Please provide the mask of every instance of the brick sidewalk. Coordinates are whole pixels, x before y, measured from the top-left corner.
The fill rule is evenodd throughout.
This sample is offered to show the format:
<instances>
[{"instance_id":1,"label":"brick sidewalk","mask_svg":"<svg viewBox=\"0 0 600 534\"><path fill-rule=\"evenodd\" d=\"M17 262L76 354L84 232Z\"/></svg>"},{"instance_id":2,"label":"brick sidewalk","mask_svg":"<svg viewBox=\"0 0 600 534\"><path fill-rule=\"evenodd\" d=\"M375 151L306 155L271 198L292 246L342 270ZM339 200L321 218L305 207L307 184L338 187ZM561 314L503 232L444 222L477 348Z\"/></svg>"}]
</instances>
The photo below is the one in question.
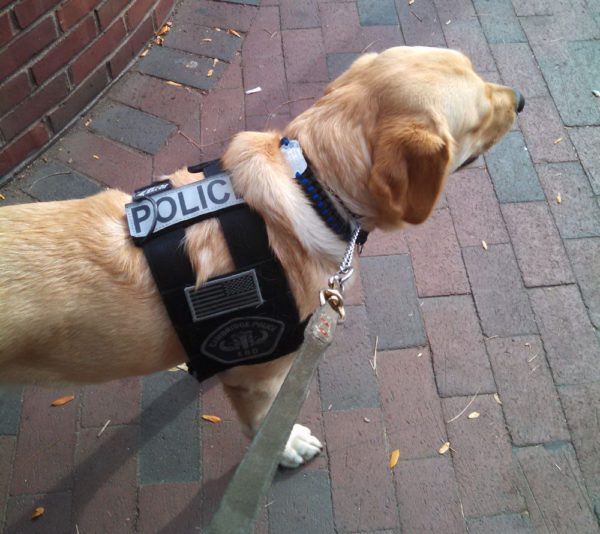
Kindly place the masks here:
<instances>
[{"instance_id":1,"label":"brick sidewalk","mask_svg":"<svg viewBox=\"0 0 600 534\"><path fill-rule=\"evenodd\" d=\"M239 130L282 126L316 100L327 83L364 50L375 51L400 44L448 46L468 52L483 77L521 89L528 103L515 128L487 157L450 178L445 194L428 223L400 234L374 234L360 260L360 282L353 292L348 321L322 364L300 419L326 442L326 453L304 468L279 474L257 525L259 533L446 533L599 532L600 498L600 101L591 91L600 89L600 4L583 0L414 0L303 1L285 0L241 1L182 0L162 47L154 47L75 127L14 182L1 190L5 203L85 196L107 185L130 191L176 168L220 155L229 137ZM201 386L178 371L91 387L48 391L31 387L0 392L0 524L6 533L198 532L207 524L247 444L224 396L213 381ZM63 394L75 394L75 402L52 409L49 402ZM221 415L223 424L198 423L201 413ZM399 447L401 460L392 472L388 467L389 453ZM29 517L36 506L45 506L45 516L33 522ZM437 450L448 440L453 448L443 456ZM376 370L370 364L378 338ZM262 92L244 94L259 85Z\"/></svg>"}]
</instances>

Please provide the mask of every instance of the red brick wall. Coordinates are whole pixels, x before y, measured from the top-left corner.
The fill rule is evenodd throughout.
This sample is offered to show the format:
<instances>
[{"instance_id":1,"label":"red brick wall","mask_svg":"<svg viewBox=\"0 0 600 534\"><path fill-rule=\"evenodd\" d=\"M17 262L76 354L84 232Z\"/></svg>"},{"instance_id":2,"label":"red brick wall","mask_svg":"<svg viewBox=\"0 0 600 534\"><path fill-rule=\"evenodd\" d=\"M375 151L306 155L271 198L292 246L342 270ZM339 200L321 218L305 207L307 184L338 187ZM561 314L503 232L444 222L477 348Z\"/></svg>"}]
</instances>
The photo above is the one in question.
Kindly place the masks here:
<instances>
[{"instance_id":1,"label":"red brick wall","mask_svg":"<svg viewBox=\"0 0 600 534\"><path fill-rule=\"evenodd\" d=\"M173 7L175 0L0 0L0 177L10 171L29 156L34 154L46 144L119 74L165 21Z\"/></svg>"}]
</instances>

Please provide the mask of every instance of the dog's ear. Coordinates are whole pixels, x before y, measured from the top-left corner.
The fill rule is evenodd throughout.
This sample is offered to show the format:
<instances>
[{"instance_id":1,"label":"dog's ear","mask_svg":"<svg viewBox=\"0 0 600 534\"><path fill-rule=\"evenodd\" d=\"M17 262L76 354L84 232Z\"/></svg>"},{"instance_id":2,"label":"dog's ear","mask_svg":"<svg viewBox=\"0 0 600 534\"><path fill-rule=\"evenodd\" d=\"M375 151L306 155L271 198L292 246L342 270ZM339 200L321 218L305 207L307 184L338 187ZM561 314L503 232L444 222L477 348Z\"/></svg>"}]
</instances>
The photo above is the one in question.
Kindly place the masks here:
<instances>
[{"instance_id":1,"label":"dog's ear","mask_svg":"<svg viewBox=\"0 0 600 534\"><path fill-rule=\"evenodd\" d=\"M373 151L373 163L368 185L377 214L377 225L383 228L397 227L404 221L413 224L421 223L429 216L442 189L448 170L450 155L449 142L436 132L432 126L418 120L396 121L380 125Z\"/></svg>"}]
</instances>

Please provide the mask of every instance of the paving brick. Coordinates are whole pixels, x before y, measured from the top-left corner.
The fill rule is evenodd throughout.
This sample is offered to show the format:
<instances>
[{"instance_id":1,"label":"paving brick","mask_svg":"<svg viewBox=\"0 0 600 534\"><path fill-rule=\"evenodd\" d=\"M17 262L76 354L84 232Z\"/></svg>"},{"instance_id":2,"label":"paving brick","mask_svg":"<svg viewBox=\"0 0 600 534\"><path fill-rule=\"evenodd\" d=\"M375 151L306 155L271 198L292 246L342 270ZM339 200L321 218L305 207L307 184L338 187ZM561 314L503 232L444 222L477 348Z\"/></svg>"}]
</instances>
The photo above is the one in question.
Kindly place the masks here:
<instances>
[{"instance_id":1,"label":"paving brick","mask_svg":"<svg viewBox=\"0 0 600 534\"><path fill-rule=\"evenodd\" d=\"M80 417L81 427L102 427L109 419L111 425L139 423L139 419L141 392L141 383L139 377L132 377L110 382L106 384L87 386L83 393L83 404Z\"/></svg>"},{"instance_id":2,"label":"paving brick","mask_svg":"<svg viewBox=\"0 0 600 534\"><path fill-rule=\"evenodd\" d=\"M471 0L434 0L435 7L441 20L444 21L451 19L452 21L465 20L476 17L477 15Z\"/></svg>"},{"instance_id":3,"label":"paving brick","mask_svg":"<svg viewBox=\"0 0 600 534\"><path fill-rule=\"evenodd\" d=\"M445 47L446 44L441 24L447 21L440 21L434 4L433 0L420 1L410 5L402 0L396 0L396 7L398 11L402 31L407 45L438 46Z\"/></svg>"},{"instance_id":4,"label":"paving brick","mask_svg":"<svg viewBox=\"0 0 600 534\"><path fill-rule=\"evenodd\" d=\"M469 534L505 534L509 532L512 534L528 534L534 532L533 527L527 513L525 512L521 514L504 514L493 516L476 517L467 519L467 526Z\"/></svg>"},{"instance_id":5,"label":"paving brick","mask_svg":"<svg viewBox=\"0 0 600 534\"><path fill-rule=\"evenodd\" d=\"M192 143L180 133L176 135L172 136L169 140L153 158L153 171L152 175L153 179L158 179L163 176L168 175L187 166L212 159L207 154L200 149L198 143Z\"/></svg>"},{"instance_id":6,"label":"paving brick","mask_svg":"<svg viewBox=\"0 0 600 534\"><path fill-rule=\"evenodd\" d=\"M574 277L561 239L555 226L546 202L530 203L502 204L502 210L512 242L518 263L522 273L524 283L527 287L570 283L574 282Z\"/></svg>"},{"instance_id":7,"label":"paving brick","mask_svg":"<svg viewBox=\"0 0 600 534\"><path fill-rule=\"evenodd\" d=\"M49 161L45 163L41 160L38 165L29 170L24 180L20 181L20 187L29 195L41 201L63 200L90 196L102 190L100 185L83 176L64 164L54 161Z\"/></svg>"},{"instance_id":8,"label":"paving brick","mask_svg":"<svg viewBox=\"0 0 600 534\"><path fill-rule=\"evenodd\" d=\"M217 58L228 62L233 58L236 51L240 49L242 45L242 39L225 31L217 31L213 28L209 28L193 24L189 24L182 20L178 21L176 16L171 30L165 35L164 45L173 48L185 51L202 56L213 58Z\"/></svg>"},{"instance_id":9,"label":"paving brick","mask_svg":"<svg viewBox=\"0 0 600 534\"><path fill-rule=\"evenodd\" d=\"M510 512L520 512L525 509L525 503L517 488L516 468L512 458L510 440L504 424L501 407L497 403L492 395L480 395L469 405L468 412L477 411L482 415L476 419L468 419L467 412L447 425L449 440L453 450L452 456L465 516L491 515ZM443 399L444 418L449 421L462 411L471 399L465 397Z\"/></svg>"},{"instance_id":10,"label":"paving brick","mask_svg":"<svg viewBox=\"0 0 600 534\"><path fill-rule=\"evenodd\" d=\"M559 116L553 101L550 97L542 97L538 98L527 98L527 110L519 115L519 124L523 132L531 158L535 163L548 162L575 161L578 157L568 136L573 132L565 129ZM600 142L600 135L598 141Z\"/></svg>"},{"instance_id":11,"label":"paving brick","mask_svg":"<svg viewBox=\"0 0 600 534\"><path fill-rule=\"evenodd\" d=\"M139 490L139 513L137 528L138 532L193 532L200 529L201 521L202 497L199 484L195 483L180 483L178 484L159 484L142 486Z\"/></svg>"},{"instance_id":12,"label":"paving brick","mask_svg":"<svg viewBox=\"0 0 600 534\"><path fill-rule=\"evenodd\" d=\"M134 108L114 103L104 103L94 109L92 122L89 127L94 132L147 153L156 154L169 137L176 129L176 125Z\"/></svg>"},{"instance_id":13,"label":"paving brick","mask_svg":"<svg viewBox=\"0 0 600 534\"><path fill-rule=\"evenodd\" d=\"M435 457L440 446L447 440L439 397L436 389L429 351L425 348L413 348L396 351L379 352L377 360L377 373L380 386L382 405L390 449L399 449L402 460L431 457Z\"/></svg>"},{"instance_id":14,"label":"paving brick","mask_svg":"<svg viewBox=\"0 0 600 534\"><path fill-rule=\"evenodd\" d=\"M97 33L94 17L90 15L82 21L79 25L66 35L64 39L57 43L46 53L40 57L32 67L31 70L38 85L47 80L79 52L85 48L95 37Z\"/></svg>"},{"instance_id":15,"label":"paving brick","mask_svg":"<svg viewBox=\"0 0 600 534\"><path fill-rule=\"evenodd\" d=\"M478 392L483 393L494 393L496 389L477 316L471 296L454 296L452 297L429 298L423 301L422 311L433 355L433 361L438 389L442 397L474 394Z\"/></svg>"},{"instance_id":16,"label":"paving brick","mask_svg":"<svg viewBox=\"0 0 600 534\"><path fill-rule=\"evenodd\" d=\"M241 61L241 53L237 52L235 56L230 64L226 68L216 86L216 90L220 89L243 88Z\"/></svg>"},{"instance_id":17,"label":"paving brick","mask_svg":"<svg viewBox=\"0 0 600 534\"><path fill-rule=\"evenodd\" d=\"M502 141L493 147L485 156L489 173L494 185L497 196L500 202L518 202L543 200L544 196L521 132L509 132Z\"/></svg>"},{"instance_id":18,"label":"paving brick","mask_svg":"<svg viewBox=\"0 0 600 534\"><path fill-rule=\"evenodd\" d=\"M356 2L338 3L320 4L319 9L325 50L327 53L336 52L359 52L369 43L364 43L362 39L358 38L361 33L361 29Z\"/></svg>"},{"instance_id":19,"label":"paving brick","mask_svg":"<svg viewBox=\"0 0 600 534\"><path fill-rule=\"evenodd\" d=\"M531 43L535 43L556 40L572 40L575 34L578 40L596 39L600 37L600 31L593 17L588 13L578 12L574 11L564 11L556 15L538 16L526 16L519 19L522 27Z\"/></svg>"},{"instance_id":20,"label":"paving brick","mask_svg":"<svg viewBox=\"0 0 600 534\"><path fill-rule=\"evenodd\" d=\"M183 3L178 7L177 16L189 23L195 23L200 20L201 25L208 27L217 27L227 29L234 29L245 32L249 30L254 18L258 11L256 7L249 5L243 5L227 2L217 2L210 0L200 0L196 2Z\"/></svg>"},{"instance_id":21,"label":"paving brick","mask_svg":"<svg viewBox=\"0 0 600 534\"><path fill-rule=\"evenodd\" d=\"M528 99L534 97L543 97L548 95L548 89L542 75L533 53L528 43L500 43L490 45L491 50L504 83L522 92Z\"/></svg>"},{"instance_id":22,"label":"paving brick","mask_svg":"<svg viewBox=\"0 0 600 534\"><path fill-rule=\"evenodd\" d=\"M573 128L568 131L577 151L579 158L589 178L594 194L600 195L600 155L597 148L600 144L600 127L588 127L584 128Z\"/></svg>"},{"instance_id":23,"label":"paving brick","mask_svg":"<svg viewBox=\"0 0 600 534\"><path fill-rule=\"evenodd\" d=\"M76 462L75 482L73 492L73 516L79 528L85 532L97 530L101 532L134 532L137 513L136 456L138 449L139 426L135 425L108 428L98 438L98 429L82 429L79 433Z\"/></svg>"},{"instance_id":24,"label":"paving brick","mask_svg":"<svg viewBox=\"0 0 600 534\"><path fill-rule=\"evenodd\" d=\"M204 146L230 139L236 133L243 129L244 125L244 103L242 90L237 89L224 89L210 93L204 100L201 111L201 145Z\"/></svg>"},{"instance_id":25,"label":"paving brick","mask_svg":"<svg viewBox=\"0 0 600 534\"><path fill-rule=\"evenodd\" d=\"M43 123L39 122L22 134L9 144L0 149L0 175L7 173L33 153L47 143L50 137L47 129Z\"/></svg>"},{"instance_id":26,"label":"paving brick","mask_svg":"<svg viewBox=\"0 0 600 534\"><path fill-rule=\"evenodd\" d=\"M389 454L384 445L384 430L380 409L366 409L344 412L325 413L325 426L328 449L335 525L339 531L349 532L393 528L397 526L396 503L391 472L387 465Z\"/></svg>"},{"instance_id":27,"label":"paving brick","mask_svg":"<svg viewBox=\"0 0 600 534\"><path fill-rule=\"evenodd\" d=\"M471 285L483 332L487 336L499 335L504 336L520 334L538 333L531 309L512 250L510 245L490 245L487 251L480 247L470 247L463 249L463 256Z\"/></svg>"},{"instance_id":28,"label":"paving brick","mask_svg":"<svg viewBox=\"0 0 600 534\"><path fill-rule=\"evenodd\" d=\"M20 36L11 41L0 53L0 80L4 80L17 71L17 69L23 65L57 38L57 30L52 16L48 16L30 29L20 33Z\"/></svg>"},{"instance_id":29,"label":"paving brick","mask_svg":"<svg viewBox=\"0 0 600 534\"><path fill-rule=\"evenodd\" d=\"M526 337L488 339L486 342L504 412L513 443L518 446L530 445L539 443L570 439L569 434L541 341L538 336L524 336Z\"/></svg>"},{"instance_id":30,"label":"paving brick","mask_svg":"<svg viewBox=\"0 0 600 534\"><path fill-rule=\"evenodd\" d=\"M271 490L269 510L270 534L302 534L308 532L316 534L328 534L335 531L332 510L330 481L327 471L308 471L300 474L292 471L277 474Z\"/></svg>"},{"instance_id":31,"label":"paving brick","mask_svg":"<svg viewBox=\"0 0 600 534\"><path fill-rule=\"evenodd\" d=\"M288 83L293 82L314 82L329 81L324 50L322 35L320 29L305 29L303 30L288 30L282 32L283 46L287 79Z\"/></svg>"},{"instance_id":32,"label":"paving brick","mask_svg":"<svg viewBox=\"0 0 600 534\"><path fill-rule=\"evenodd\" d=\"M321 401L318 373L316 373L309 384L308 393L297 420L297 422L310 428L313 434L325 444L325 449L324 451L302 467L303 470L328 469L329 458L328 458L324 427L324 416Z\"/></svg>"},{"instance_id":33,"label":"paving brick","mask_svg":"<svg viewBox=\"0 0 600 534\"><path fill-rule=\"evenodd\" d=\"M163 81L150 76L145 76L136 72L132 72L110 91L110 98L139 109L177 125L180 130L193 139L199 141L200 137L200 110L202 102L202 96L185 88L168 85Z\"/></svg>"},{"instance_id":34,"label":"paving brick","mask_svg":"<svg viewBox=\"0 0 600 534\"><path fill-rule=\"evenodd\" d=\"M488 244L507 243L509 239L489 176L484 169L477 169L465 169L451 176L446 187L446 194L458 240L461 246L482 246L482 240Z\"/></svg>"},{"instance_id":35,"label":"paving brick","mask_svg":"<svg viewBox=\"0 0 600 534\"><path fill-rule=\"evenodd\" d=\"M600 40L584 41L566 41L560 40L541 43L532 44L536 57L562 119L566 126L584 126L600 124L600 107L589 89L596 86L596 81L592 73L597 72L600 67Z\"/></svg>"},{"instance_id":36,"label":"paving brick","mask_svg":"<svg viewBox=\"0 0 600 534\"><path fill-rule=\"evenodd\" d=\"M213 87L226 67L222 61L213 66L213 59L191 54L165 47L153 47L150 51L138 64L138 69L142 72L165 80L178 82L184 85L204 90L208 90ZM212 76L207 75L212 70Z\"/></svg>"},{"instance_id":37,"label":"paving brick","mask_svg":"<svg viewBox=\"0 0 600 534\"><path fill-rule=\"evenodd\" d=\"M406 236L412 259L418 294L422 297L465 293L469 293L469 286L450 212L447 208L439 210L435 210L424 224L406 230Z\"/></svg>"},{"instance_id":38,"label":"paving brick","mask_svg":"<svg viewBox=\"0 0 600 534\"><path fill-rule=\"evenodd\" d=\"M580 240L568 240L564 242L576 277L592 324L598 329L600 329L600 239L584 239Z\"/></svg>"},{"instance_id":39,"label":"paving brick","mask_svg":"<svg viewBox=\"0 0 600 534\"><path fill-rule=\"evenodd\" d=\"M53 107L65 97L68 93L68 81L66 75L62 73L34 92L25 100L16 106L0 120L0 129L6 141L10 141L35 121L43 117L45 113Z\"/></svg>"},{"instance_id":40,"label":"paving brick","mask_svg":"<svg viewBox=\"0 0 600 534\"><path fill-rule=\"evenodd\" d=\"M540 446L516 449L515 454L524 474L528 486L531 490L544 518L544 525L550 532L584 532L595 533L600 532L587 495L585 493L583 482L575 454L571 445L567 443L548 446ZM552 491L547 490L552 487Z\"/></svg>"},{"instance_id":41,"label":"paving brick","mask_svg":"<svg viewBox=\"0 0 600 534\"><path fill-rule=\"evenodd\" d=\"M26 387L24 392L18 443L15 457L10 495L19 495L27 493L43 493L47 491L54 492L71 488L73 472L72 474L76 437L76 419L79 403L79 396L73 401L61 407L51 407L52 400L60 397L78 393L75 388L55 390Z\"/></svg>"},{"instance_id":42,"label":"paving brick","mask_svg":"<svg viewBox=\"0 0 600 534\"><path fill-rule=\"evenodd\" d=\"M197 382L190 376L184 373L163 372L143 378L141 439L142 443L139 453L139 479L142 484L166 482L198 482L200 475L199 465L200 455L198 391Z\"/></svg>"},{"instance_id":43,"label":"paving brick","mask_svg":"<svg viewBox=\"0 0 600 534\"><path fill-rule=\"evenodd\" d=\"M261 131L272 130L276 130L280 131L284 130L291 120L290 114L271 113L273 114L248 116L246 119L246 130Z\"/></svg>"},{"instance_id":44,"label":"paving brick","mask_svg":"<svg viewBox=\"0 0 600 534\"><path fill-rule=\"evenodd\" d=\"M371 334L377 336L379 340L378 345L381 350L401 348L424 345L426 341L425 333L418 303L413 273L409 256L405 255L382 257L365 257L360 259L361 276L366 296L366 302Z\"/></svg>"},{"instance_id":45,"label":"paving brick","mask_svg":"<svg viewBox=\"0 0 600 534\"><path fill-rule=\"evenodd\" d=\"M457 20L451 16L445 19L442 27L448 47L458 50L466 54L471 60L477 72L491 71L496 69L494 60L479 21L475 17L462 20ZM448 24L444 23L449 20L452 21Z\"/></svg>"},{"instance_id":46,"label":"paving brick","mask_svg":"<svg viewBox=\"0 0 600 534\"><path fill-rule=\"evenodd\" d=\"M530 290L530 297L555 381L558 385L567 384L581 384L600 380L600 368L598 364L598 354L600 354L600 342L594 333L594 329L589 320L577 286L558 286L560 287L541 288Z\"/></svg>"},{"instance_id":47,"label":"paving brick","mask_svg":"<svg viewBox=\"0 0 600 534\"><path fill-rule=\"evenodd\" d=\"M466 532L461 512L461 508L456 479L452 463L448 458L429 458L417 460L400 461L395 470L395 480L399 506L400 521L403 532L436 532L459 533Z\"/></svg>"},{"instance_id":48,"label":"paving brick","mask_svg":"<svg viewBox=\"0 0 600 534\"><path fill-rule=\"evenodd\" d=\"M406 241L406 232L402 231L386 232L380 230L376 230L370 234L368 240L361 255L362 257L371 256L388 256L409 253L408 245Z\"/></svg>"},{"instance_id":49,"label":"paving brick","mask_svg":"<svg viewBox=\"0 0 600 534\"><path fill-rule=\"evenodd\" d=\"M364 26L373 25L396 25L399 21L395 6L393 0L358 0L357 3L360 24Z\"/></svg>"},{"instance_id":50,"label":"paving brick","mask_svg":"<svg viewBox=\"0 0 600 534\"><path fill-rule=\"evenodd\" d=\"M545 164L537 166L537 171L562 239L600 236L600 209L593 197L593 193L588 180L580 164L575 163ZM556 198L557 194L561 194L561 204L557 203Z\"/></svg>"},{"instance_id":51,"label":"paving brick","mask_svg":"<svg viewBox=\"0 0 600 534\"><path fill-rule=\"evenodd\" d=\"M324 93L325 88L327 84L323 82L318 82L314 83L303 83L291 84L288 89L290 102L289 107L291 116L294 117L298 115L313 105Z\"/></svg>"},{"instance_id":52,"label":"paving brick","mask_svg":"<svg viewBox=\"0 0 600 534\"><path fill-rule=\"evenodd\" d=\"M527 38L523 32L517 18L510 0L474 0L474 5L480 20L484 32L489 43L526 42Z\"/></svg>"},{"instance_id":53,"label":"paving brick","mask_svg":"<svg viewBox=\"0 0 600 534\"><path fill-rule=\"evenodd\" d=\"M49 115L50 122L55 132L62 130L72 120L79 115L82 109L108 85L109 81L109 76L105 65L103 64L74 90L69 95L59 106L56 110L52 111Z\"/></svg>"},{"instance_id":54,"label":"paving brick","mask_svg":"<svg viewBox=\"0 0 600 534\"><path fill-rule=\"evenodd\" d=\"M319 369L321 401L324 409L343 410L378 407L379 399L375 375L369 361L373 354L375 340L370 338L368 331L367 315L364 307L348 307L346 322L339 327L335 339Z\"/></svg>"},{"instance_id":55,"label":"paving brick","mask_svg":"<svg viewBox=\"0 0 600 534\"><path fill-rule=\"evenodd\" d=\"M16 496L9 499L6 517L5 534L46 534L50 532L69 532L73 530L70 523L71 511L71 492L60 492L49 494ZM45 509L44 515L35 521L30 520L34 509L41 506Z\"/></svg>"},{"instance_id":56,"label":"paving brick","mask_svg":"<svg viewBox=\"0 0 600 534\"><path fill-rule=\"evenodd\" d=\"M10 436L0 435L0 525L4 524L5 513L8 497L14 457L14 453L16 448L16 436Z\"/></svg>"},{"instance_id":57,"label":"paving brick","mask_svg":"<svg viewBox=\"0 0 600 534\"><path fill-rule=\"evenodd\" d=\"M18 431L19 426L22 397L22 387L18 386L12 386L10 387L4 386L0 392L0 435L16 435ZM3 188L1 193L6 194Z\"/></svg>"},{"instance_id":58,"label":"paving brick","mask_svg":"<svg viewBox=\"0 0 600 534\"><path fill-rule=\"evenodd\" d=\"M385 26L363 26L360 33L365 44L363 48L361 48L360 52L381 52L391 47L406 45L404 37L399 25L387 25Z\"/></svg>"},{"instance_id":59,"label":"paving brick","mask_svg":"<svg viewBox=\"0 0 600 534\"><path fill-rule=\"evenodd\" d=\"M0 87L0 115L2 115L11 109L28 96L30 92L30 83L26 72L21 72L8 81L4 81Z\"/></svg>"},{"instance_id":60,"label":"paving brick","mask_svg":"<svg viewBox=\"0 0 600 534\"><path fill-rule=\"evenodd\" d=\"M293 0L281 0L280 5L281 29L285 30L292 29L315 28L320 28L321 25L319 17L319 7L316 0L311 0L300 2Z\"/></svg>"},{"instance_id":61,"label":"paving brick","mask_svg":"<svg viewBox=\"0 0 600 534\"><path fill-rule=\"evenodd\" d=\"M13 182L8 185L1 188L0 190L5 199L1 201L3 206L28 203L34 201L34 199L19 189ZM5 401L2 398L2 393L0 393L0 414L3 410L2 403ZM0 421L2 421L4 416L0 415ZM0 436L2 433L0 429L0 431Z\"/></svg>"},{"instance_id":62,"label":"paving brick","mask_svg":"<svg viewBox=\"0 0 600 534\"><path fill-rule=\"evenodd\" d=\"M121 145L95 135L86 131L81 131L74 135L67 136L56 146L50 151L49 155L66 163L71 167L111 187L116 187L129 192L144 185L147 185L152 175L152 161L150 157L128 149ZM95 154L99 158L93 158Z\"/></svg>"},{"instance_id":63,"label":"paving brick","mask_svg":"<svg viewBox=\"0 0 600 534\"><path fill-rule=\"evenodd\" d=\"M343 53L331 53L327 54L326 59L329 78L331 80L335 79L349 68L352 64L361 54L353 53L341 52Z\"/></svg>"},{"instance_id":64,"label":"paving brick","mask_svg":"<svg viewBox=\"0 0 600 534\"><path fill-rule=\"evenodd\" d=\"M597 409L600 404L600 384L591 384L586 386L562 386L558 388L563 407L566 415L574 446L577 453L577 457L596 515L600 518L600 425L597 414Z\"/></svg>"}]
</instances>

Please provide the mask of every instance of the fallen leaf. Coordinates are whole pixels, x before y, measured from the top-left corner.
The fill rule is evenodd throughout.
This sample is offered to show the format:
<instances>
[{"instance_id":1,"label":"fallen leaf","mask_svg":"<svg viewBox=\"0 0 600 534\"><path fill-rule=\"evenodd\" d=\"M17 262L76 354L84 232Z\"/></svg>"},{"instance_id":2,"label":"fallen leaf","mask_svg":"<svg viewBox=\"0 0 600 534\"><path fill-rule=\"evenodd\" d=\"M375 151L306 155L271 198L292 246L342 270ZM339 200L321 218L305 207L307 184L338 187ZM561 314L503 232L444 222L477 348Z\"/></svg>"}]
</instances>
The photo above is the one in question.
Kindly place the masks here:
<instances>
[{"instance_id":1,"label":"fallen leaf","mask_svg":"<svg viewBox=\"0 0 600 534\"><path fill-rule=\"evenodd\" d=\"M144 50L140 55L140 57L144 57L148 54L149 50L148 48Z\"/></svg>"},{"instance_id":2,"label":"fallen leaf","mask_svg":"<svg viewBox=\"0 0 600 534\"><path fill-rule=\"evenodd\" d=\"M558 144L563 141L563 137L560 137L553 141L554 144Z\"/></svg>"},{"instance_id":3,"label":"fallen leaf","mask_svg":"<svg viewBox=\"0 0 600 534\"><path fill-rule=\"evenodd\" d=\"M211 77L213 75L214 71L214 69L209 69L207 73L207 77Z\"/></svg>"},{"instance_id":4,"label":"fallen leaf","mask_svg":"<svg viewBox=\"0 0 600 534\"><path fill-rule=\"evenodd\" d=\"M165 83L168 85L169 85L177 87L182 87L182 84L177 82L171 81L170 80Z\"/></svg>"},{"instance_id":5,"label":"fallen leaf","mask_svg":"<svg viewBox=\"0 0 600 534\"><path fill-rule=\"evenodd\" d=\"M201 40L204 42L212 42L212 39L210 38L205 38Z\"/></svg>"},{"instance_id":6,"label":"fallen leaf","mask_svg":"<svg viewBox=\"0 0 600 534\"><path fill-rule=\"evenodd\" d=\"M391 454L389 464L389 468L392 469L395 467L398 462L400 455L400 451L399 449L395 449Z\"/></svg>"},{"instance_id":7,"label":"fallen leaf","mask_svg":"<svg viewBox=\"0 0 600 534\"><path fill-rule=\"evenodd\" d=\"M596 90L592 90L592 94L596 97L600 98L600 91Z\"/></svg>"},{"instance_id":8,"label":"fallen leaf","mask_svg":"<svg viewBox=\"0 0 600 534\"><path fill-rule=\"evenodd\" d=\"M369 418L365 417L364 416L364 421L368 423L372 422L371 421Z\"/></svg>"},{"instance_id":9,"label":"fallen leaf","mask_svg":"<svg viewBox=\"0 0 600 534\"><path fill-rule=\"evenodd\" d=\"M86 120L84 124L86 127L90 125L92 123L92 119L90 118Z\"/></svg>"},{"instance_id":10,"label":"fallen leaf","mask_svg":"<svg viewBox=\"0 0 600 534\"><path fill-rule=\"evenodd\" d=\"M476 419L480 417L480 413L476 411L472 412L467 416L470 419Z\"/></svg>"},{"instance_id":11,"label":"fallen leaf","mask_svg":"<svg viewBox=\"0 0 600 534\"><path fill-rule=\"evenodd\" d=\"M0 194L0 200L5 200L5 196L2 194Z\"/></svg>"},{"instance_id":12,"label":"fallen leaf","mask_svg":"<svg viewBox=\"0 0 600 534\"><path fill-rule=\"evenodd\" d=\"M239 38L241 38L241 36L236 30L232 29L228 29L227 32Z\"/></svg>"},{"instance_id":13,"label":"fallen leaf","mask_svg":"<svg viewBox=\"0 0 600 534\"><path fill-rule=\"evenodd\" d=\"M488 246L485 240L482 240L482 247L485 249L483 250L488 250Z\"/></svg>"},{"instance_id":14,"label":"fallen leaf","mask_svg":"<svg viewBox=\"0 0 600 534\"><path fill-rule=\"evenodd\" d=\"M444 454L450 449L450 442L445 442L440 448L438 452L443 455Z\"/></svg>"},{"instance_id":15,"label":"fallen leaf","mask_svg":"<svg viewBox=\"0 0 600 534\"><path fill-rule=\"evenodd\" d=\"M45 510L45 508L43 507L36 507L31 516L31 520L36 519L40 517L44 514Z\"/></svg>"},{"instance_id":16,"label":"fallen leaf","mask_svg":"<svg viewBox=\"0 0 600 534\"><path fill-rule=\"evenodd\" d=\"M51 406L55 407L62 406L74 400L74 395L67 395L69 396L65 396L55 399L51 404Z\"/></svg>"},{"instance_id":17,"label":"fallen leaf","mask_svg":"<svg viewBox=\"0 0 600 534\"><path fill-rule=\"evenodd\" d=\"M424 353L420 352L417 354L417 358L420 358L423 354Z\"/></svg>"},{"instance_id":18,"label":"fallen leaf","mask_svg":"<svg viewBox=\"0 0 600 534\"><path fill-rule=\"evenodd\" d=\"M214 30L218 32L222 31L221 28L215 27Z\"/></svg>"},{"instance_id":19,"label":"fallen leaf","mask_svg":"<svg viewBox=\"0 0 600 534\"><path fill-rule=\"evenodd\" d=\"M160 36L164 35L170 31L170 26L172 26L168 23L166 23L159 29L156 35L159 36Z\"/></svg>"},{"instance_id":20,"label":"fallen leaf","mask_svg":"<svg viewBox=\"0 0 600 534\"><path fill-rule=\"evenodd\" d=\"M559 192L556 196L556 200L558 204L561 204L562 200L561 194Z\"/></svg>"},{"instance_id":21,"label":"fallen leaf","mask_svg":"<svg viewBox=\"0 0 600 534\"><path fill-rule=\"evenodd\" d=\"M154 41L157 45L162 46L164 39L160 36L156 36Z\"/></svg>"},{"instance_id":22,"label":"fallen leaf","mask_svg":"<svg viewBox=\"0 0 600 534\"><path fill-rule=\"evenodd\" d=\"M92 157L97 160L98 160L101 158L97 155L95 153Z\"/></svg>"},{"instance_id":23,"label":"fallen leaf","mask_svg":"<svg viewBox=\"0 0 600 534\"><path fill-rule=\"evenodd\" d=\"M502 401L500 399L499 395L496 393L495 392L493 396L495 400L499 405L502 405Z\"/></svg>"},{"instance_id":24,"label":"fallen leaf","mask_svg":"<svg viewBox=\"0 0 600 534\"><path fill-rule=\"evenodd\" d=\"M216 424L222 422L222 420L220 417L213 415L203 415L201 416L203 420Z\"/></svg>"}]
</instances>

